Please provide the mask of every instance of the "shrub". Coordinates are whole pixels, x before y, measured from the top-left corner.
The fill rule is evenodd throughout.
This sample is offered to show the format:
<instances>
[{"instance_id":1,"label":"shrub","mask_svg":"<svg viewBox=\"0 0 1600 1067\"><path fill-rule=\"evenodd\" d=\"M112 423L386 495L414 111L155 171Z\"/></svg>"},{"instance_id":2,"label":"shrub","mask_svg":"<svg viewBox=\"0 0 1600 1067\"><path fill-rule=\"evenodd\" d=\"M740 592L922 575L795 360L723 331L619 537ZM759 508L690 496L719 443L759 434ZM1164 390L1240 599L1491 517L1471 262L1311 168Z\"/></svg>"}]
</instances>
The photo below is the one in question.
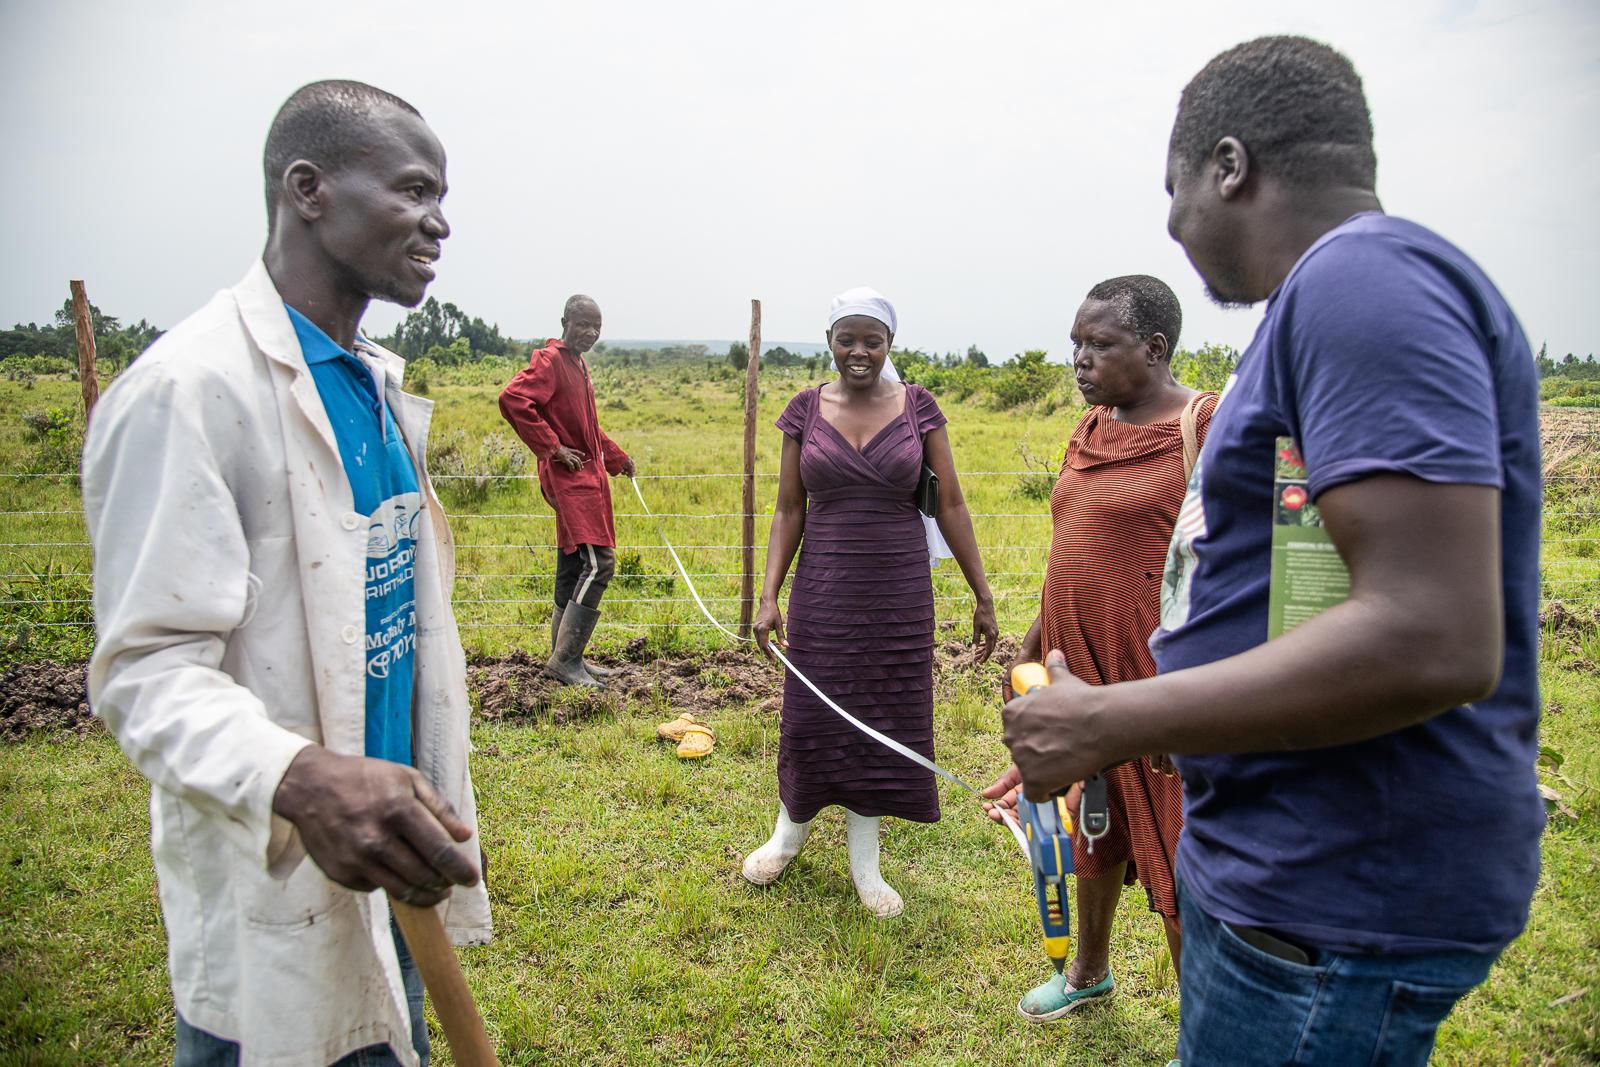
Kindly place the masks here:
<instances>
[{"instance_id":1,"label":"shrub","mask_svg":"<svg viewBox=\"0 0 1600 1067\"><path fill-rule=\"evenodd\" d=\"M1204 391L1222 391L1240 359L1238 351L1229 346L1208 343L1195 351L1180 350L1172 356L1172 371L1177 380L1191 388Z\"/></svg>"},{"instance_id":2,"label":"shrub","mask_svg":"<svg viewBox=\"0 0 1600 1067\"><path fill-rule=\"evenodd\" d=\"M1049 501L1058 478L1058 470L1046 459L1033 452L1025 441L1017 446L1016 452L1028 471L1018 477L1017 492L1027 499Z\"/></svg>"},{"instance_id":3,"label":"shrub","mask_svg":"<svg viewBox=\"0 0 1600 1067\"><path fill-rule=\"evenodd\" d=\"M404 384L406 389L414 394L426 396L430 394L430 381L431 373L437 369L437 364L425 357L407 363L405 371Z\"/></svg>"},{"instance_id":4,"label":"shrub","mask_svg":"<svg viewBox=\"0 0 1600 1067\"><path fill-rule=\"evenodd\" d=\"M663 574L652 573L645 564L639 551L618 551L613 583L619 587L654 593L663 596L670 594L675 586L675 578L671 573Z\"/></svg>"},{"instance_id":5,"label":"shrub","mask_svg":"<svg viewBox=\"0 0 1600 1067\"><path fill-rule=\"evenodd\" d=\"M1001 367L992 377L993 407L1003 410L1045 400L1061 388L1065 381L1065 368L1061 365L1048 363L1046 351L1041 350L1029 350Z\"/></svg>"},{"instance_id":6,"label":"shrub","mask_svg":"<svg viewBox=\"0 0 1600 1067\"><path fill-rule=\"evenodd\" d=\"M987 388L990 376L988 370L969 364L962 364L954 367L941 367L925 365L917 370L919 376L914 381L922 385L940 399L955 402L963 402L975 394Z\"/></svg>"},{"instance_id":7,"label":"shrub","mask_svg":"<svg viewBox=\"0 0 1600 1067\"><path fill-rule=\"evenodd\" d=\"M68 429L74 421L74 414L69 408L53 407L43 411L32 410L22 413L20 419L24 425L27 437L31 440L39 442L47 442L51 433Z\"/></svg>"},{"instance_id":8,"label":"shrub","mask_svg":"<svg viewBox=\"0 0 1600 1067\"><path fill-rule=\"evenodd\" d=\"M1564 377L1549 377L1540 382L1540 395L1542 400L1553 401L1564 398L1577 399L1587 396L1600 397L1600 380L1575 380Z\"/></svg>"},{"instance_id":9,"label":"shrub","mask_svg":"<svg viewBox=\"0 0 1600 1067\"><path fill-rule=\"evenodd\" d=\"M75 363L66 357L38 354L40 355L12 355L0 360L0 374L9 380L27 382L37 376L50 375L71 375L75 373L76 367Z\"/></svg>"},{"instance_id":10,"label":"shrub","mask_svg":"<svg viewBox=\"0 0 1600 1067\"><path fill-rule=\"evenodd\" d=\"M485 435L473 450L465 430L458 429L429 441L428 468L441 498L453 507L475 507L481 505L497 489L511 487L514 479L526 471L530 454L522 444L504 434L492 433Z\"/></svg>"}]
</instances>

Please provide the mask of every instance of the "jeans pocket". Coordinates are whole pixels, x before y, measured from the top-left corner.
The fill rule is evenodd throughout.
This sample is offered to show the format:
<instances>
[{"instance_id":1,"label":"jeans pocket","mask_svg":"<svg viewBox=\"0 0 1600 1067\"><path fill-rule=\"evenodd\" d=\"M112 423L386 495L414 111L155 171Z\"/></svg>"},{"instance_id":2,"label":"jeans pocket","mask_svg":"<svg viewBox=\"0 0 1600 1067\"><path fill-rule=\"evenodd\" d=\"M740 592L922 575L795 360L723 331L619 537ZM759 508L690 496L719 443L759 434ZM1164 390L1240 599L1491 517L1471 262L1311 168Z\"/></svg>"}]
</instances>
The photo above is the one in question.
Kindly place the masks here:
<instances>
[{"instance_id":1,"label":"jeans pocket","mask_svg":"<svg viewBox=\"0 0 1600 1067\"><path fill-rule=\"evenodd\" d=\"M1218 921L1217 925L1222 948L1237 959L1251 966L1271 973L1305 979L1319 979L1328 972L1327 964L1301 963L1274 955L1247 942L1226 923Z\"/></svg>"},{"instance_id":2,"label":"jeans pocket","mask_svg":"<svg viewBox=\"0 0 1600 1067\"><path fill-rule=\"evenodd\" d=\"M1391 983L1389 998L1371 1063L1375 1067L1418 1067L1427 1063L1434 1044L1438 1027L1454 1006L1472 987L1422 985L1397 980Z\"/></svg>"}]
</instances>

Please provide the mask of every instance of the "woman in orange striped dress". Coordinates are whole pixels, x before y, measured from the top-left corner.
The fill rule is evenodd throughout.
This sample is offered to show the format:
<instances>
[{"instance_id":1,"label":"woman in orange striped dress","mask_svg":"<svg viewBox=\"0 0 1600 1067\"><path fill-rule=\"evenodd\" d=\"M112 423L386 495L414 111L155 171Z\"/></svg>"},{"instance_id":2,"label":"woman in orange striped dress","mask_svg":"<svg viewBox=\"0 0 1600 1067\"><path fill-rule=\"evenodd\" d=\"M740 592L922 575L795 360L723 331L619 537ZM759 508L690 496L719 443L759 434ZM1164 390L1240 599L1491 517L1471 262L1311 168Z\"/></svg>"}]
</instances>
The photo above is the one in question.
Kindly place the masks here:
<instances>
[{"instance_id":1,"label":"woman in orange striped dress","mask_svg":"<svg viewBox=\"0 0 1600 1067\"><path fill-rule=\"evenodd\" d=\"M1157 625L1164 563L1194 457L1216 404L1216 394L1198 394L1173 379L1170 362L1181 328L1181 307L1169 287L1151 276L1116 277L1093 287L1078 311L1071 333L1076 381L1090 407L1071 437L1051 500L1053 535L1039 615L1024 639L1016 662L1043 660L1046 650L1061 649L1073 674L1093 684L1110 684L1157 674L1146 642ZM1143 883L1152 909L1161 915L1175 968L1182 952L1172 862L1182 824L1182 785L1163 756L1154 756L1111 768L1105 773L1111 829L1089 849L1075 830L1077 954L1065 971L1023 996L1018 1010L1034 1022L1053 1020L1114 990L1109 964L1111 924L1123 884ZM1014 766L984 794L996 798L995 809L1013 806L1018 780Z\"/></svg>"}]
</instances>

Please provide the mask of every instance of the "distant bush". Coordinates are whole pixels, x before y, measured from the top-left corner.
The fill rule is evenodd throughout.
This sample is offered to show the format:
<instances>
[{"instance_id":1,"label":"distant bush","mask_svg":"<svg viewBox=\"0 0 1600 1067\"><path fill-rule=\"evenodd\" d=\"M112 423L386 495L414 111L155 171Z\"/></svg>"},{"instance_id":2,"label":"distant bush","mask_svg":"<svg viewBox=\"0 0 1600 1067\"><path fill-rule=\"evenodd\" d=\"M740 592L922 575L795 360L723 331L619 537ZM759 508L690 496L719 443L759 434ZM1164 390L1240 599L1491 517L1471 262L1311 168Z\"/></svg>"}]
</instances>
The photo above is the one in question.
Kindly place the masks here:
<instances>
[{"instance_id":1,"label":"distant bush","mask_svg":"<svg viewBox=\"0 0 1600 1067\"><path fill-rule=\"evenodd\" d=\"M1052 364L1047 361L1047 353L1042 350L1029 350L1001 366L991 375L992 407L1003 410L1048 400L1064 386L1066 381L1065 367L1060 364Z\"/></svg>"},{"instance_id":2,"label":"distant bush","mask_svg":"<svg viewBox=\"0 0 1600 1067\"><path fill-rule=\"evenodd\" d=\"M489 356L458 365L433 365L428 368L429 385L477 386L489 385L504 386L515 373L527 366L527 361L518 357L504 356ZM417 363L408 363L408 380L410 369Z\"/></svg>"},{"instance_id":3,"label":"distant bush","mask_svg":"<svg viewBox=\"0 0 1600 1067\"><path fill-rule=\"evenodd\" d=\"M1230 346L1207 343L1196 351L1180 350L1172 356L1172 372L1179 382L1196 390L1221 392L1237 365L1239 352Z\"/></svg>"},{"instance_id":4,"label":"distant bush","mask_svg":"<svg viewBox=\"0 0 1600 1067\"><path fill-rule=\"evenodd\" d=\"M26 381L36 376L55 375L73 375L76 370L76 365L70 358L43 354L36 355L12 355L0 360L0 376L12 381Z\"/></svg>"},{"instance_id":5,"label":"distant bush","mask_svg":"<svg viewBox=\"0 0 1600 1067\"><path fill-rule=\"evenodd\" d=\"M23 412L19 417L24 426L26 436L31 440L38 442L47 442L52 432L58 432L70 428L74 420L74 414L69 408L53 407L44 411L34 410Z\"/></svg>"},{"instance_id":6,"label":"distant bush","mask_svg":"<svg viewBox=\"0 0 1600 1067\"><path fill-rule=\"evenodd\" d=\"M990 371L967 363L952 367L942 367L924 363L914 369L916 377L905 376L906 380L915 382L925 387L940 400L957 403L962 402L979 392L987 390Z\"/></svg>"},{"instance_id":7,"label":"distant bush","mask_svg":"<svg viewBox=\"0 0 1600 1067\"><path fill-rule=\"evenodd\" d=\"M474 449L465 430L458 429L429 441L427 466L442 500L453 507L475 507L481 505L495 489L511 487L513 478L526 472L530 453L520 442L504 434L490 433L481 438Z\"/></svg>"},{"instance_id":8,"label":"distant bush","mask_svg":"<svg viewBox=\"0 0 1600 1067\"><path fill-rule=\"evenodd\" d=\"M1058 478L1059 470L1045 457L1038 456L1025 441L1017 446L1016 452L1027 471L1018 477L1017 491L1024 498L1043 501L1049 501Z\"/></svg>"},{"instance_id":9,"label":"distant bush","mask_svg":"<svg viewBox=\"0 0 1600 1067\"><path fill-rule=\"evenodd\" d=\"M30 473L47 473L76 472L79 467L83 444L83 431L76 411L69 407L53 407L43 411L36 410L24 412L20 417L26 439L34 443L22 461L22 469Z\"/></svg>"},{"instance_id":10,"label":"distant bush","mask_svg":"<svg viewBox=\"0 0 1600 1067\"><path fill-rule=\"evenodd\" d=\"M417 395L429 395L431 373L437 369L437 365L430 359L423 357L407 363L404 376L404 385L407 390Z\"/></svg>"},{"instance_id":11,"label":"distant bush","mask_svg":"<svg viewBox=\"0 0 1600 1067\"><path fill-rule=\"evenodd\" d=\"M1553 402L1563 399L1571 400L1587 397L1600 397L1600 380L1576 379L1559 376L1545 378L1540 384L1540 395L1542 400Z\"/></svg>"}]
</instances>

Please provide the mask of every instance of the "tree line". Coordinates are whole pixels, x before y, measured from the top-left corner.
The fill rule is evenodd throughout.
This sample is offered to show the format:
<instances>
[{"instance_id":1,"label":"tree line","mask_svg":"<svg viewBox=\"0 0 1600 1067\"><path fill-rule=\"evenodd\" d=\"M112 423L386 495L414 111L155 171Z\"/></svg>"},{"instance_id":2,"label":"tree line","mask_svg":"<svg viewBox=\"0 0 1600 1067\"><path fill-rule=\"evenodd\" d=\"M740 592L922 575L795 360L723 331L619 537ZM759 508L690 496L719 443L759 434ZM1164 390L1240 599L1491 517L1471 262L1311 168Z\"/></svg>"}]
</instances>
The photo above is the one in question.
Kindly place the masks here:
<instances>
[{"instance_id":1,"label":"tree line","mask_svg":"<svg viewBox=\"0 0 1600 1067\"><path fill-rule=\"evenodd\" d=\"M997 365L975 344L962 353L896 349L891 355L903 378L959 401L979 392L990 394L996 406L1005 407L1066 390L1071 385L1068 366L1049 362L1043 350L1029 350ZM389 336L373 338L409 361L426 360L436 366L458 366L492 358L525 359L534 345L504 336L497 324L466 313L454 304L431 297L408 313ZM13 379L22 375L76 373L76 340L71 301L66 299L47 324L21 323L0 332L0 372ZM708 371L724 365L743 372L749 361L748 344L735 341L725 354L715 354L703 343L644 348L601 343L590 354L595 363L626 368L706 363ZM127 366L164 332L143 319L128 326L91 304L91 318L99 362L113 375ZM1207 344L1196 350L1181 350L1173 356L1174 375L1195 388L1221 389L1238 360L1238 352L1227 346ZM1543 344L1535 359L1546 400L1569 390L1564 382L1583 383L1581 392L1600 391L1600 369L1592 353L1581 359L1571 352L1558 361ZM814 375L826 371L828 355L792 352L780 345L762 348L764 366L804 368Z\"/></svg>"},{"instance_id":2,"label":"tree line","mask_svg":"<svg viewBox=\"0 0 1600 1067\"><path fill-rule=\"evenodd\" d=\"M54 314L52 321L42 326L36 323L16 324L9 330L0 331L0 361L10 376L75 372L77 364L76 335L72 302L68 298ZM144 320L125 327L117 317L107 315L90 303L91 321L98 361L107 364L113 375L131 362L164 332Z\"/></svg>"}]
</instances>

